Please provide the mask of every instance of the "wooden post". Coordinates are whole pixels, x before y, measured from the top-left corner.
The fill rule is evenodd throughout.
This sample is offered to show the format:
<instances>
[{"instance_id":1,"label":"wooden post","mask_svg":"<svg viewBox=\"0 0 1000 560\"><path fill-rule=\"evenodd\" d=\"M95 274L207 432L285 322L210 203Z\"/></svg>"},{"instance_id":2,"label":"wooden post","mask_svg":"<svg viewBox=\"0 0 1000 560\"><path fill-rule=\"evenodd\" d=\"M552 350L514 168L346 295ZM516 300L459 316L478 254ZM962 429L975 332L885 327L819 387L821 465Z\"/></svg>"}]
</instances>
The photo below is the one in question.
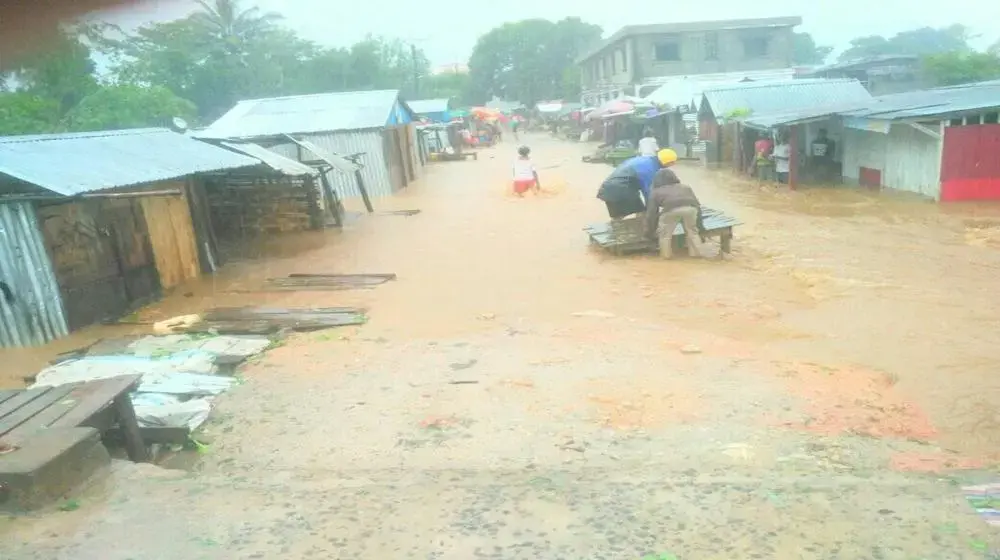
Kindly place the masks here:
<instances>
[{"instance_id":1,"label":"wooden post","mask_svg":"<svg viewBox=\"0 0 1000 560\"><path fill-rule=\"evenodd\" d=\"M374 212L372 204L366 188L362 174L360 169L356 169L355 174L358 188L362 196L366 208L369 213L373 213ZM405 167L403 171L405 175Z\"/></svg>"},{"instance_id":2,"label":"wooden post","mask_svg":"<svg viewBox=\"0 0 1000 560\"><path fill-rule=\"evenodd\" d=\"M327 175L328 170L323 169L320 174L320 178L323 189L325 202L333 216L336 227L344 227L342 207L338 197L336 197Z\"/></svg>"},{"instance_id":3,"label":"wooden post","mask_svg":"<svg viewBox=\"0 0 1000 560\"><path fill-rule=\"evenodd\" d=\"M119 426L124 437L127 453L130 460L134 462L149 462L149 456L148 451L143 441L140 431L132 402L127 391L122 393L113 401Z\"/></svg>"},{"instance_id":4,"label":"wooden post","mask_svg":"<svg viewBox=\"0 0 1000 560\"><path fill-rule=\"evenodd\" d=\"M788 140L790 150L789 171L789 186L790 190L795 190L798 180L799 152L798 148L799 128L800 125L793 125L790 129L790 136Z\"/></svg>"}]
</instances>

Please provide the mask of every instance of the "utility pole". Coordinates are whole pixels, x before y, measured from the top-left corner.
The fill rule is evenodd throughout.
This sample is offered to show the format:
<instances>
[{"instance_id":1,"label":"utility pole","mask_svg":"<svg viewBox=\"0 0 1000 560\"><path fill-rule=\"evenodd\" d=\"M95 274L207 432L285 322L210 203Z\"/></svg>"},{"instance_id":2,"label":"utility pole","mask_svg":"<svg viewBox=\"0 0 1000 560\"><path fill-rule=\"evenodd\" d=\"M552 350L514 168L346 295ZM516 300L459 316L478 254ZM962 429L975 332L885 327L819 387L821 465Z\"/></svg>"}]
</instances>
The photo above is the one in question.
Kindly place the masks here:
<instances>
[{"instance_id":1,"label":"utility pole","mask_svg":"<svg viewBox=\"0 0 1000 560\"><path fill-rule=\"evenodd\" d=\"M419 70L417 58L417 49L414 43L410 42L411 52L411 57L414 87L414 98L419 100Z\"/></svg>"}]
</instances>

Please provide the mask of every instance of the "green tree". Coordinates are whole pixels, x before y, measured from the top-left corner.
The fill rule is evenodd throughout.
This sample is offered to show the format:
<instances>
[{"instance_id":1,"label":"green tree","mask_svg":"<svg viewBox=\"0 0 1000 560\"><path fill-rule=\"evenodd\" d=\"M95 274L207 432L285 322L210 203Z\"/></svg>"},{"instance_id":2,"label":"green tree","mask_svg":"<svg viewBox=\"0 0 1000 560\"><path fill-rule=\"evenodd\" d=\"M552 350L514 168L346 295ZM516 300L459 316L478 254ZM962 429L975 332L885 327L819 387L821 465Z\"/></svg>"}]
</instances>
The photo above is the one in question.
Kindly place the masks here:
<instances>
[{"instance_id":1,"label":"green tree","mask_svg":"<svg viewBox=\"0 0 1000 560\"><path fill-rule=\"evenodd\" d=\"M241 10L239 2L218 0L212 4L204 3L202 11L183 19L141 27L133 33L124 33L121 29L107 25L94 27L91 34L101 50L113 58L116 81L147 86L156 85L170 89L176 96L194 101L203 120L214 120L241 99L349 90L398 88L413 91L415 74L426 74L430 63L419 49L415 60L410 46L398 40L370 37L348 48L323 49L279 25L275 16L260 13L254 9Z\"/></svg>"},{"instance_id":2,"label":"green tree","mask_svg":"<svg viewBox=\"0 0 1000 560\"><path fill-rule=\"evenodd\" d=\"M434 75L428 75L420 78L419 93L419 99L430 99L445 98L452 99L456 106L463 106L473 104L467 100L470 81L468 73L445 73Z\"/></svg>"},{"instance_id":3,"label":"green tree","mask_svg":"<svg viewBox=\"0 0 1000 560\"><path fill-rule=\"evenodd\" d=\"M85 96L97 88L97 82L94 76L95 68L90 48L82 42L78 32L72 28L55 34L45 50L34 52L19 59L19 65L9 74L17 84L17 90L26 92L39 97L56 101L58 114L65 113Z\"/></svg>"},{"instance_id":4,"label":"green tree","mask_svg":"<svg viewBox=\"0 0 1000 560\"><path fill-rule=\"evenodd\" d=\"M278 15L261 13L255 8L243 9L239 0L216 0L212 3L202 2L202 11L180 20L143 26L130 35L110 25L94 26L91 35L102 50L114 60L114 71L118 81L143 85L158 85L168 88L178 96L195 102L204 117L213 118L231 107L236 101L248 97L285 94L293 85L301 63L316 53L316 46L277 24Z\"/></svg>"},{"instance_id":5,"label":"green tree","mask_svg":"<svg viewBox=\"0 0 1000 560\"><path fill-rule=\"evenodd\" d=\"M830 46L818 46L811 34L804 32L799 32L794 34L793 53L793 63L807 65L820 65L824 63L834 48Z\"/></svg>"},{"instance_id":6,"label":"green tree","mask_svg":"<svg viewBox=\"0 0 1000 560\"><path fill-rule=\"evenodd\" d=\"M192 22L201 27L204 36L212 39L208 45L212 48L224 48L230 52L240 54L245 45L260 36L274 30L282 16L275 13L262 13L258 7L243 8L241 0L196 0L203 10L191 16Z\"/></svg>"},{"instance_id":7,"label":"green tree","mask_svg":"<svg viewBox=\"0 0 1000 560\"><path fill-rule=\"evenodd\" d=\"M0 136L47 133L57 130L60 114L59 103L55 100L24 92L5 92L0 94Z\"/></svg>"},{"instance_id":8,"label":"green tree","mask_svg":"<svg viewBox=\"0 0 1000 560\"><path fill-rule=\"evenodd\" d=\"M477 102L484 102L494 96L531 104L541 100L572 96L579 93L579 81L567 80L565 72L574 68L574 60L584 49L600 40L601 28L587 23L572 16L557 22L535 19L503 24L480 37L475 46L469 61L470 73L470 94Z\"/></svg>"},{"instance_id":9,"label":"green tree","mask_svg":"<svg viewBox=\"0 0 1000 560\"><path fill-rule=\"evenodd\" d=\"M996 79L1000 78L1000 55L990 52L969 52L954 51L950 52L926 56L923 60L923 67L927 76L938 86L958 85Z\"/></svg>"},{"instance_id":10,"label":"green tree","mask_svg":"<svg viewBox=\"0 0 1000 560\"><path fill-rule=\"evenodd\" d=\"M924 56L955 51L971 51L968 42L971 36L967 27L957 24L946 27L940 28L924 27L899 33L888 39L881 36L867 36L857 38L851 41L849 48L840 54L839 61L848 61L882 55L911 55Z\"/></svg>"},{"instance_id":11,"label":"green tree","mask_svg":"<svg viewBox=\"0 0 1000 560\"><path fill-rule=\"evenodd\" d=\"M95 130L169 126L173 117L181 117L185 119L194 119L197 109L192 102L178 97L172 91L160 86L140 86L127 84L102 88L85 98L67 114L64 120L64 127L71 131L91 131Z\"/></svg>"}]
</instances>

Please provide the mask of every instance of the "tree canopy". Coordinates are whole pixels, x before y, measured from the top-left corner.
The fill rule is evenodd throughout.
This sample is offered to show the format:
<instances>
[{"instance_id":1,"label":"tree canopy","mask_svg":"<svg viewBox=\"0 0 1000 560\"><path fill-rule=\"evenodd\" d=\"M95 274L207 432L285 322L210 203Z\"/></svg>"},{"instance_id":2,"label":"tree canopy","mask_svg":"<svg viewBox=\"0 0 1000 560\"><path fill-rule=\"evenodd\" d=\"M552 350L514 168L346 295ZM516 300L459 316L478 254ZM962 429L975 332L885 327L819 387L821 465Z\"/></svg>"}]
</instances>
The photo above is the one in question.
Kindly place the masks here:
<instances>
[{"instance_id":1,"label":"tree canopy","mask_svg":"<svg viewBox=\"0 0 1000 560\"><path fill-rule=\"evenodd\" d=\"M1000 78L1000 56L992 52L971 52L953 51L950 52L926 56L923 60L924 71L934 84L938 86L958 85Z\"/></svg>"},{"instance_id":2,"label":"tree canopy","mask_svg":"<svg viewBox=\"0 0 1000 560\"><path fill-rule=\"evenodd\" d=\"M877 35L859 37L852 40L848 48L839 55L839 60L845 62L879 55L911 55L924 56L956 51L963 52L971 51L969 44L970 34L968 28L963 25L957 24L946 27L938 28L925 27L901 32L889 38Z\"/></svg>"},{"instance_id":3,"label":"tree canopy","mask_svg":"<svg viewBox=\"0 0 1000 560\"><path fill-rule=\"evenodd\" d=\"M199 10L185 18L143 26L130 33L110 24L94 23L67 30L45 52L19 60L19 66L6 74L0 82L12 92L0 91L0 135L119 127L164 126L171 116L182 116L193 122L210 122L242 99L364 89L401 89L404 95L464 96L466 78L430 76L430 64L423 52L399 40L371 36L353 45L327 49L303 39L283 25L279 14L265 13L241 0L199 0ZM103 53L110 60L109 74L98 77L90 50Z\"/></svg>"},{"instance_id":4,"label":"tree canopy","mask_svg":"<svg viewBox=\"0 0 1000 560\"><path fill-rule=\"evenodd\" d=\"M824 63L834 49L830 46L818 46L811 34L804 32L798 32L794 34L793 57L794 64L811 65L819 65Z\"/></svg>"},{"instance_id":5,"label":"tree canopy","mask_svg":"<svg viewBox=\"0 0 1000 560\"><path fill-rule=\"evenodd\" d=\"M470 56L470 93L478 102L484 102L495 96L531 105L539 100L576 97L580 90L579 74L574 67L574 60L583 50L599 41L601 37L601 28L571 16L557 22L539 19L532 19L500 25L479 38Z\"/></svg>"}]
</instances>

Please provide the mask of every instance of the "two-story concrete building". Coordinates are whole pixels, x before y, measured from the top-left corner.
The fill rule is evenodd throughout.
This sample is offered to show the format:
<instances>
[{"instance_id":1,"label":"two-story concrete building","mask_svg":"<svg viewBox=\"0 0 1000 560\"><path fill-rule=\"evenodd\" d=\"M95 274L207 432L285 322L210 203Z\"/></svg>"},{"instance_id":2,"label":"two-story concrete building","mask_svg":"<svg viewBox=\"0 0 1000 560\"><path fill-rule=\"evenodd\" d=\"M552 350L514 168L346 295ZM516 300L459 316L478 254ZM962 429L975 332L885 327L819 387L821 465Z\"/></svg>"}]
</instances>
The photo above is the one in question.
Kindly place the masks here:
<instances>
[{"instance_id":1,"label":"two-story concrete building","mask_svg":"<svg viewBox=\"0 0 1000 560\"><path fill-rule=\"evenodd\" d=\"M626 26L577 59L582 76L583 89L582 102L592 105L624 95L642 96L654 90L659 85L657 79L673 76L792 68L793 64L794 34L793 28L802 22L800 17L770 18Z\"/></svg>"}]
</instances>

